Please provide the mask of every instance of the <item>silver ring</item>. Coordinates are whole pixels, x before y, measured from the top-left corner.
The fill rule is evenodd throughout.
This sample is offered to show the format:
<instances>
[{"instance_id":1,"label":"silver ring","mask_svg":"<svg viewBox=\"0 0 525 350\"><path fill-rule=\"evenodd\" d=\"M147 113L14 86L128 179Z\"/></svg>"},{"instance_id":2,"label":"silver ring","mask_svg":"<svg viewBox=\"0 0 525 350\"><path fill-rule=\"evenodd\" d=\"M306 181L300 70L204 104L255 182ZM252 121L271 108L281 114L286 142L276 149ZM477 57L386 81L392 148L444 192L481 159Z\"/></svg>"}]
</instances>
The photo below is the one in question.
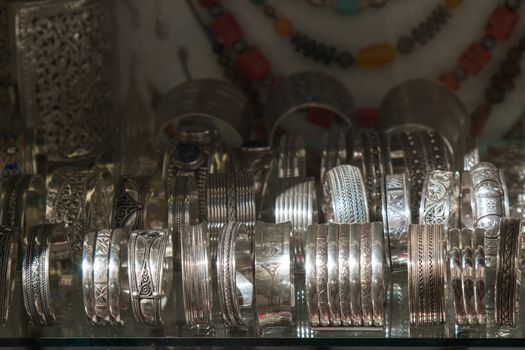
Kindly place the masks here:
<instances>
[{"instance_id":1,"label":"silver ring","mask_svg":"<svg viewBox=\"0 0 525 350\"><path fill-rule=\"evenodd\" d=\"M383 222L385 234L385 248L386 260L392 270L396 270L406 268L408 257L408 225L412 223L410 203L410 192L407 173L400 174L387 174L384 179L382 196L383 200Z\"/></svg>"},{"instance_id":2,"label":"silver ring","mask_svg":"<svg viewBox=\"0 0 525 350\"><path fill-rule=\"evenodd\" d=\"M313 71L304 71L290 75L273 88L266 107L264 118L267 123L267 127L270 136L270 140L275 141L275 137L279 128L288 117L292 118L297 111L310 108L323 108L338 115L346 125L350 134L352 133L355 125L355 121L352 98L345 86L338 80L324 73ZM295 123L297 118L292 119ZM342 128L343 124L338 126Z\"/></svg>"},{"instance_id":3,"label":"silver ring","mask_svg":"<svg viewBox=\"0 0 525 350\"><path fill-rule=\"evenodd\" d=\"M19 241L17 235L17 231L4 226L0 226L0 327L5 327L6 323L8 319L10 306L15 283L15 274L17 265Z\"/></svg>"},{"instance_id":4,"label":"silver ring","mask_svg":"<svg viewBox=\"0 0 525 350\"><path fill-rule=\"evenodd\" d=\"M284 134L280 137L277 155L277 162L278 178L283 178L306 177L306 152L303 137Z\"/></svg>"},{"instance_id":5,"label":"silver ring","mask_svg":"<svg viewBox=\"0 0 525 350\"><path fill-rule=\"evenodd\" d=\"M56 224L45 224L33 227L28 236L28 243L24 250L24 256L22 268L22 280L24 303L27 315L31 323L37 326L51 326L57 324L57 316L56 311L65 304L73 285L71 251L66 232L62 225Z\"/></svg>"},{"instance_id":6,"label":"silver ring","mask_svg":"<svg viewBox=\"0 0 525 350\"><path fill-rule=\"evenodd\" d=\"M520 268L522 225L520 219L510 218L502 218L500 226L500 234L496 267L496 274L494 312L495 322L500 325L514 327L517 325L519 312L519 301L521 281L521 272Z\"/></svg>"},{"instance_id":7,"label":"silver ring","mask_svg":"<svg viewBox=\"0 0 525 350\"><path fill-rule=\"evenodd\" d=\"M344 133L332 133L330 132L325 134L324 145L322 153L321 161L320 176L321 181L323 180L326 172L331 169L342 164L346 164L349 157L348 155L346 137Z\"/></svg>"},{"instance_id":8,"label":"silver ring","mask_svg":"<svg viewBox=\"0 0 525 350\"><path fill-rule=\"evenodd\" d=\"M84 243L82 267L82 277L84 308L89 322L101 325L123 325L119 310L127 307L126 303L122 303L121 288L124 295L129 293L128 280L126 274L121 270L122 260L127 260L127 232L122 229L104 229L87 233L84 238Z\"/></svg>"},{"instance_id":9,"label":"silver ring","mask_svg":"<svg viewBox=\"0 0 525 350\"><path fill-rule=\"evenodd\" d=\"M255 238L255 304L259 331L263 333L268 329L279 327L290 327L293 322L293 309L295 301L294 274L290 257L290 243L291 223L273 224L258 221L256 225Z\"/></svg>"},{"instance_id":10,"label":"silver ring","mask_svg":"<svg viewBox=\"0 0 525 350\"><path fill-rule=\"evenodd\" d=\"M162 314L163 309L165 308L170 297L172 284L173 252L173 248L169 231L163 230L133 230L129 236L128 251L129 284L130 288L132 310L136 320L140 323L149 326L157 326L161 324L163 319Z\"/></svg>"},{"instance_id":11,"label":"silver ring","mask_svg":"<svg viewBox=\"0 0 525 350\"><path fill-rule=\"evenodd\" d=\"M419 223L431 225L436 224L443 224L445 230L458 227L459 211L459 191L460 183L459 174L449 171L434 170L426 176L422 194L419 213Z\"/></svg>"},{"instance_id":12,"label":"silver ring","mask_svg":"<svg viewBox=\"0 0 525 350\"><path fill-rule=\"evenodd\" d=\"M364 183L359 168L349 165L341 165L330 170L326 173L323 185L323 210L325 215L325 219L329 222L342 223L360 223L369 222L369 214Z\"/></svg>"},{"instance_id":13,"label":"silver ring","mask_svg":"<svg viewBox=\"0 0 525 350\"><path fill-rule=\"evenodd\" d=\"M208 223L204 222L197 225L184 225L181 238L182 279L183 297L186 323L189 327L200 329L206 329L212 326L212 286L211 275L212 271L211 260L209 257L210 239L207 227Z\"/></svg>"},{"instance_id":14,"label":"silver ring","mask_svg":"<svg viewBox=\"0 0 525 350\"><path fill-rule=\"evenodd\" d=\"M230 327L245 328L248 326L248 322L252 320L254 284L252 263L253 259L251 244L245 225L241 223L228 222L222 229L218 248L217 265L219 301L223 317L225 321Z\"/></svg>"},{"instance_id":15,"label":"silver ring","mask_svg":"<svg viewBox=\"0 0 525 350\"><path fill-rule=\"evenodd\" d=\"M182 229L184 225L195 225L198 221L199 215L198 192L194 175L186 175L184 176L175 176L172 185L168 201L168 226L173 233L174 257L174 264L175 270L181 270L181 239Z\"/></svg>"},{"instance_id":16,"label":"silver ring","mask_svg":"<svg viewBox=\"0 0 525 350\"><path fill-rule=\"evenodd\" d=\"M313 224L318 224L317 198L314 178L286 178L278 180L278 194L275 203L274 211L276 223L291 222L293 231L292 236L292 252L296 271L304 271L305 257L305 238L307 226Z\"/></svg>"}]
</instances>

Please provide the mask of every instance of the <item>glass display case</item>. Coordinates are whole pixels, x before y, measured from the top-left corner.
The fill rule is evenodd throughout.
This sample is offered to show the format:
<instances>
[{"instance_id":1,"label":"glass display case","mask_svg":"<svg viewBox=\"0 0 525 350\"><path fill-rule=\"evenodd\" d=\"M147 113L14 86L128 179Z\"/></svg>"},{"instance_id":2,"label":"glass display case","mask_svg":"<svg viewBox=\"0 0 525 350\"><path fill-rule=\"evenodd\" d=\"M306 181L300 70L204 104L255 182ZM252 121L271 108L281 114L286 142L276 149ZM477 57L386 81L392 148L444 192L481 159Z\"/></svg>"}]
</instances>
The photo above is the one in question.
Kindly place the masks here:
<instances>
[{"instance_id":1,"label":"glass display case","mask_svg":"<svg viewBox=\"0 0 525 350\"><path fill-rule=\"evenodd\" d=\"M514 347L524 345L521 279L525 245L522 222L525 205L524 86L520 77L525 41L521 1L401 0L0 0L0 347L89 347L440 346Z\"/></svg>"}]
</instances>

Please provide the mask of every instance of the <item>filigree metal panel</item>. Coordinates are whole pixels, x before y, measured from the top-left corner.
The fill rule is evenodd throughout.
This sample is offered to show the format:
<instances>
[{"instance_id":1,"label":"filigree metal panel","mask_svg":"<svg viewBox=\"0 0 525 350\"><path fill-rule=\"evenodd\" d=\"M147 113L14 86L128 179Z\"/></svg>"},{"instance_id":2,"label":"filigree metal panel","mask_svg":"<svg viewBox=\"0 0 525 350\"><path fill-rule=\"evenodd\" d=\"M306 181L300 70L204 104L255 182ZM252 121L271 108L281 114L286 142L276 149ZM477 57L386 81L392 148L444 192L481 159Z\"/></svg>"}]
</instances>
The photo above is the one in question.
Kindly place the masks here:
<instances>
[{"instance_id":1,"label":"filigree metal panel","mask_svg":"<svg viewBox=\"0 0 525 350\"><path fill-rule=\"evenodd\" d=\"M13 25L16 55L16 66L21 112L27 126L37 127L40 142L51 159L58 160L81 158L94 154L98 149L107 131L111 116L113 35L112 24L112 1L104 0L45 0L41 1L17 2L10 5L10 19Z\"/></svg>"}]
</instances>

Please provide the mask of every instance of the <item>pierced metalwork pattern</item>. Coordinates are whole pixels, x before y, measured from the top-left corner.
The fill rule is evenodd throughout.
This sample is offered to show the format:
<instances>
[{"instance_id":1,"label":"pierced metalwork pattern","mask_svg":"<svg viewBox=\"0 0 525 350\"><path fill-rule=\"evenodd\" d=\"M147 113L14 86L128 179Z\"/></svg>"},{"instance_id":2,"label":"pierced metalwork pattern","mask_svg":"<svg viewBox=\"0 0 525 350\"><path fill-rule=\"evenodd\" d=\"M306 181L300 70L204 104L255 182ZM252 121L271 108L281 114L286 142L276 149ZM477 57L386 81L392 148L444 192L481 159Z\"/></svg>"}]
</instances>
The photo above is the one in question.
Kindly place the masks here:
<instances>
[{"instance_id":1,"label":"pierced metalwork pattern","mask_svg":"<svg viewBox=\"0 0 525 350\"><path fill-rule=\"evenodd\" d=\"M104 0L48 0L36 2L18 2L13 4L13 18L9 19L15 24L15 36L20 106L27 125L37 127L43 146L50 157L60 160L92 156L97 151L101 143L105 139L111 118L111 100L112 52L113 48L112 33L111 3Z\"/></svg>"}]
</instances>

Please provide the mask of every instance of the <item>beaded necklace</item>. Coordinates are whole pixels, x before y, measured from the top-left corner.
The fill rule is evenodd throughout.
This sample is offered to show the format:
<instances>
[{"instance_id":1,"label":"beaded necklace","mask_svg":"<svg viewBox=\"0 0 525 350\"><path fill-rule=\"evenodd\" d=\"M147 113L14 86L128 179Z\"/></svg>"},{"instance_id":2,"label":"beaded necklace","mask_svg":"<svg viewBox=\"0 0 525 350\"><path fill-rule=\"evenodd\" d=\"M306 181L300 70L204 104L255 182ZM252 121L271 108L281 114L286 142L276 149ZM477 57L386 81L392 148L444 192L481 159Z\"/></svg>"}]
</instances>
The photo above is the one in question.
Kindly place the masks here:
<instances>
[{"instance_id":1,"label":"beaded necklace","mask_svg":"<svg viewBox=\"0 0 525 350\"><path fill-rule=\"evenodd\" d=\"M331 7L334 11L340 14L347 15L353 15L361 11L365 7L379 8L383 7L387 4L388 0L308 0L307 2L312 5L317 7L322 6L327 6Z\"/></svg>"},{"instance_id":2,"label":"beaded necklace","mask_svg":"<svg viewBox=\"0 0 525 350\"><path fill-rule=\"evenodd\" d=\"M355 59L351 51L339 49L332 45L328 45L316 40L299 30L295 29L292 23L286 16L278 14L274 6L268 4L266 0L250 0L253 4L261 7L265 16L272 20L276 31L282 37L289 38L294 49L308 58L325 65L331 65L334 61L342 68L350 68L355 61L363 69L375 69L393 62L396 57L396 50L401 54L408 54L412 52L417 44L424 45L437 34L442 27L446 24L453 10L461 4L461 0L443 0L443 4L436 6L429 16L412 29L409 34L400 36L395 47L388 43L378 43L360 49Z\"/></svg>"}]
</instances>

